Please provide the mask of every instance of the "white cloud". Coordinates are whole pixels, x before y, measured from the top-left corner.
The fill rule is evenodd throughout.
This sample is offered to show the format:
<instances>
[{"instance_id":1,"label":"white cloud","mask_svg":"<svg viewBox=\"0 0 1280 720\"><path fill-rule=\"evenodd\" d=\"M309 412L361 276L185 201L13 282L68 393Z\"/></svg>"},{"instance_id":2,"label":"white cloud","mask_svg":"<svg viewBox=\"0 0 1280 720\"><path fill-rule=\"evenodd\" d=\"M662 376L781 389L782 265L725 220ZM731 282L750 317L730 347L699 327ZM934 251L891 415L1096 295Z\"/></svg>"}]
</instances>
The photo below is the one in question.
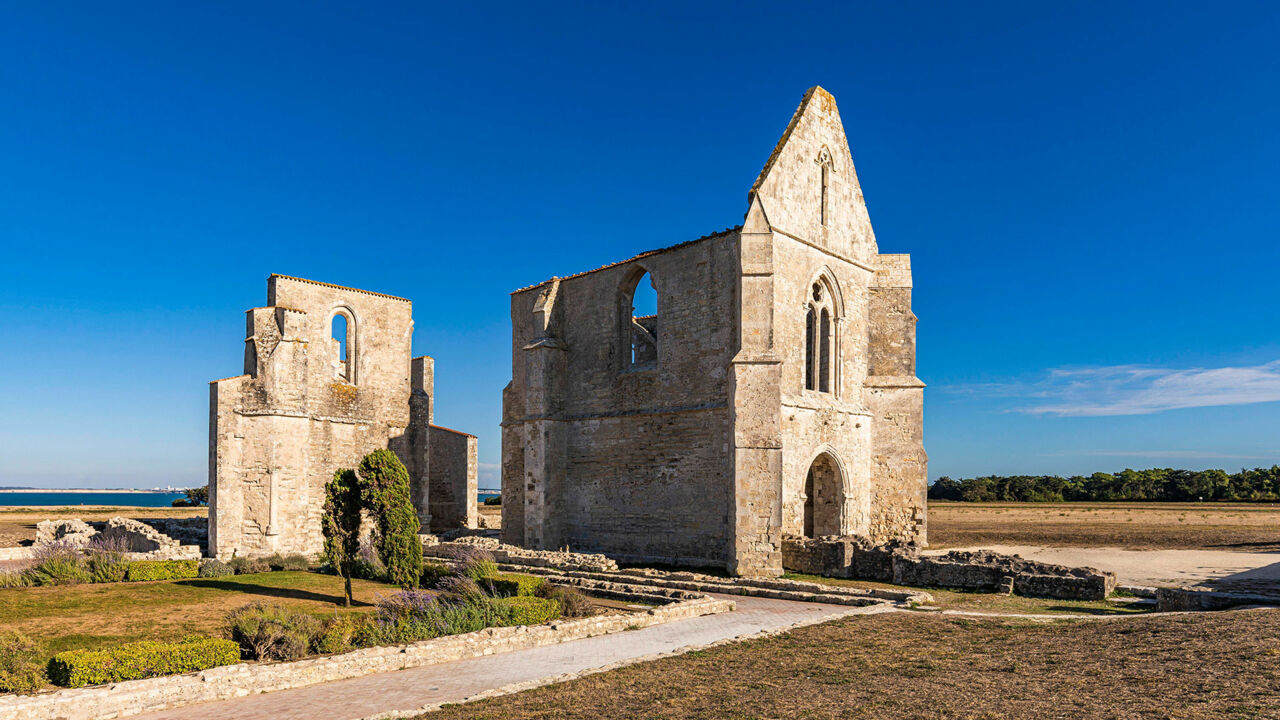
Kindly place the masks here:
<instances>
[{"instance_id":1,"label":"white cloud","mask_svg":"<svg viewBox=\"0 0 1280 720\"><path fill-rule=\"evenodd\" d=\"M1280 359L1257 366L1177 369L1132 365L1050 370L1044 379L1029 383L1002 383L968 386L961 389L967 392L1037 400L1015 410L1020 412L1066 416L1107 416L1148 414L1184 408L1251 404L1280 401Z\"/></svg>"}]
</instances>

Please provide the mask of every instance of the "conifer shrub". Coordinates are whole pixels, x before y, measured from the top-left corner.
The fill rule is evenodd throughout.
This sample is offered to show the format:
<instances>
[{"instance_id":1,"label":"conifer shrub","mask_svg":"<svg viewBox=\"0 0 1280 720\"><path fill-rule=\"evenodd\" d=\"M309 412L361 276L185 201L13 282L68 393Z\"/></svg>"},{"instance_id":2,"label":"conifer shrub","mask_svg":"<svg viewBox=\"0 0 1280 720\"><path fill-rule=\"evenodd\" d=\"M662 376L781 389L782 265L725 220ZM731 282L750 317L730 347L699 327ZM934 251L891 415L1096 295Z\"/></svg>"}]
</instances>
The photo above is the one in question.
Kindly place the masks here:
<instances>
[{"instance_id":1,"label":"conifer shrub","mask_svg":"<svg viewBox=\"0 0 1280 720\"><path fill-rule=\"evenodd\" d=\"M11 631L0 632L0 693L34 693L46 684L45 670L40 659L40 645L22 633Z\"/></svg>"},{"instance_id":2,"label":"conifer shrub","mask_svg":"<svg viewBox=\"0 0 1280 720\"><path fill-rule=\"evenodd\" d=\"M155 581L162 580L194 578L198 576L199 569L197 560L157 560L155 561L134 561L127 563L125 580L129 582Z\"/></svg>"},{"instance_id":3,"label":"conifer shrub","mask_svg":"<svg viewBox=\"0 0 1280 720\"><path fill-rule=\"evenodd\" d=\"M352 601L351 579L359 576L358 557L360 553L360 538L361 508L360 485L353 470L339 469L326 485L322 517L322 531L325 539L324 543L323 560L344 581L345 605L349 607Z\"/></svg>"},{"instance_id":4,"label":"conifer shrub","mask_svg":"<svg viewBox=\"0 0 1280 720\"><path fill-rule=\"evenodd\" d=\"M368 454L362 461L357 475L364 507L378 520L376 534L379 555L387 570L387 581L407 589L418 587L422 572L423 550L419 536L420 524L410 496L408 471L393 452L380 448Z\"/></svg>"},{"instance_id":5,"label":"conifer shrub","mask_svg":"<svg viewBox=\"0 0 1280 720\"><path fill-rule=\"evenodd\" d=\"M142 641L99 650L73 650L57 654L48 664L48 676L54 684L73 688L191 672L240 662L240 648L235 642L219 638L193 637L177 642Z\"/></svg>"},{"instance_id":6,"label":"conifer shrub","mask_svg":"<svg viewBox=\"0 0 1280 720\"><path fill-rule=\"evenodd\" d=\"M226 619L227 634L238 646L246 659L269 660L290 660L304 657L320 633L320 622L314 616L272 603L256 602L229 612Z\"/></svg>"}]
</instances>

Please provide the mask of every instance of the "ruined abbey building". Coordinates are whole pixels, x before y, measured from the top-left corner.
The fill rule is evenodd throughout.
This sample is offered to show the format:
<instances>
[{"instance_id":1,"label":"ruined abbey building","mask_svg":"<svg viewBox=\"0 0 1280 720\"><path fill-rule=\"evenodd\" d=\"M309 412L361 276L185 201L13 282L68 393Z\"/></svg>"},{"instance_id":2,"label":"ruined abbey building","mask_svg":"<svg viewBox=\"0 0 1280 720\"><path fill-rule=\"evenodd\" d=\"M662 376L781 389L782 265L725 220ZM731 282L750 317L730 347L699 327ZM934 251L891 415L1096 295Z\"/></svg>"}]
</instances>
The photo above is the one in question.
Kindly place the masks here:
<instances>
[{"instance_id":1,"label":"ruined abbey building","mask_svg":"<svg viewBox=\"0 0 1280 720\"><path fill-rule=\"evenodd\" d=\"M556 279L512 293L512 380L504 392L502 459L503 542L534 548L599 551L624 560L724 567L741 576L781 574L784 536L859 536L876 543L925 541L926 456L922 442L923 383L915 376L915 334L909 256L879 253L834 98L820 87L808 91L750 191L744 225L582 274ZM634 294L650 285L657 292L656 311L635 309Z\"/></svg>"},{"instance_id":2,"label":"ruined abbey building","mask_svg":"<svg viewBox=\"0 0 1280 720\"><path fill-rule=\"evenodd\" d=\"M216 557L269 555L276 552L314 555L322 550L321 516L325 486L338 468L355 468L366 453L388 447L405 463L410 475L411 491L424 531L477 525L477 438L433 424L434 361L429 357L411 357L412 305L403 298L274 274L268 278L267 306L247 311L244 374L210 383L209 554Z\"/></svg>"}]
</instances>

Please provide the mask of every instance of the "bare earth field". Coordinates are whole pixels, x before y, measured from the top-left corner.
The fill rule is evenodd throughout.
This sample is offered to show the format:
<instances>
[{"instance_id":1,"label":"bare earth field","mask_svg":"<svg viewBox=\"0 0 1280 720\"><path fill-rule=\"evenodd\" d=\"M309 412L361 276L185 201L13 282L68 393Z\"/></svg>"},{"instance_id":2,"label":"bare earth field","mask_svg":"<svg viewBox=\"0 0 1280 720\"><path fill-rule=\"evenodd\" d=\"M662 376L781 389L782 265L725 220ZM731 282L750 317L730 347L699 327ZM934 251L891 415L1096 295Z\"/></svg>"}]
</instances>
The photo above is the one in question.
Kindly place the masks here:
<instances>
[{"instance_id":1,"label":"bare earth field","mask_svg":"<svg viewBox=\"0 0 1280 720\"><path fill-rule=\"evenodd\" d=\"M0 547L10 547L27 544L35 539L36 523L47 519L78 518L87 521L105 521L118 515L145 521L150 518L174 518L207 517L207 508L202 507L188 508L149 508L141 507L61 506L57 507L12 507L0 508Z\"/></svg>"},{"instance_id":2,"label":"bare earth field","mask_svg":"<svg viewBox=\"0 0 1280 720\"><path fill-rule=\"evenodd\" d=\"M955 719L985 720L1154 718L1182 720L1280 718L1280 610L1266 609L1191 615L1155 615L1111 620L1036 622L1020 619L963 618L900 612L863 616L802 628L776 637L733 644L637 665L518 694L444 709L421 720L556 718L631 720L668 718Z\"/></svg>"},{"instance_id":3,"label":"bare earth field","mask_svg":"<svg viewBox=\"0 0 1280 720\"><path fill-rule=\"evenodd\" d=\"M1159 549L1202 549L1248 551L1280 551L1280 504L1212 503L969 503L930 501L928 509L928 535L931 549L1001 544L1006 545L1062 547L1110 547L1136 550Z\"/></svg>"}]
</instances>

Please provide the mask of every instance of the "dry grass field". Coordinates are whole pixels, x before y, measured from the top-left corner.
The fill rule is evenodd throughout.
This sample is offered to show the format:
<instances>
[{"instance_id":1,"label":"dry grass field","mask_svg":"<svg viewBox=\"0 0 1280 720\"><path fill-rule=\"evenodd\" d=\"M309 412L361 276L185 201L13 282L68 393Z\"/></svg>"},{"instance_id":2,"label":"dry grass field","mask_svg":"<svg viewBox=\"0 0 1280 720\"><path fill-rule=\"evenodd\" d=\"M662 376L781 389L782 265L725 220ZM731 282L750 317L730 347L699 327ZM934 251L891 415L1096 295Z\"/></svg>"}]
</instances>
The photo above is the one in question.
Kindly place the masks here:
<instances>
[{"instance_id":1,"label":"dry grass field","mask_svg":"<svg viewBox=\"0 0 1280 720\"><path fill-rule=\"evenodd\" d=\"M1113 547L1136 549L1280 550L1280 504L1210 503L969 503L930 501L928 515L930 548L942 548L989 544L1064 547Z\"/></svg>"},{"instance_id":2,"label":"dry grass field","mask_svg":"<svg viewBox=\"0 0 1280 720\"><path fill-rule=\"evenodd\" d=\"M65 518L78 518L89 522L106 521L113 517L122 516L145 521L149 518L174 518L207 517L207 507L184 508L105 507L22 507L0 508L0 547L12 547L34 540L37 523L43 520Z\"/></svg>"},{"instance_id":3,"label":"dry grass field","mask_svg":"<svg viewBox=\"0 0 1280 720\"><path fill-rule=\"evenodd\" d=\"M1280 718L1280 609L1044 623L1013 619L982 619L901 613L864 616L802 628L776 637L733 644L615 670L532 691L444 709L420 720L501 720L565 718L627 720L706 718L774 718L898 720L1023 720L1027 718L1228 720Z\"/></svg>"}]
</instances>

